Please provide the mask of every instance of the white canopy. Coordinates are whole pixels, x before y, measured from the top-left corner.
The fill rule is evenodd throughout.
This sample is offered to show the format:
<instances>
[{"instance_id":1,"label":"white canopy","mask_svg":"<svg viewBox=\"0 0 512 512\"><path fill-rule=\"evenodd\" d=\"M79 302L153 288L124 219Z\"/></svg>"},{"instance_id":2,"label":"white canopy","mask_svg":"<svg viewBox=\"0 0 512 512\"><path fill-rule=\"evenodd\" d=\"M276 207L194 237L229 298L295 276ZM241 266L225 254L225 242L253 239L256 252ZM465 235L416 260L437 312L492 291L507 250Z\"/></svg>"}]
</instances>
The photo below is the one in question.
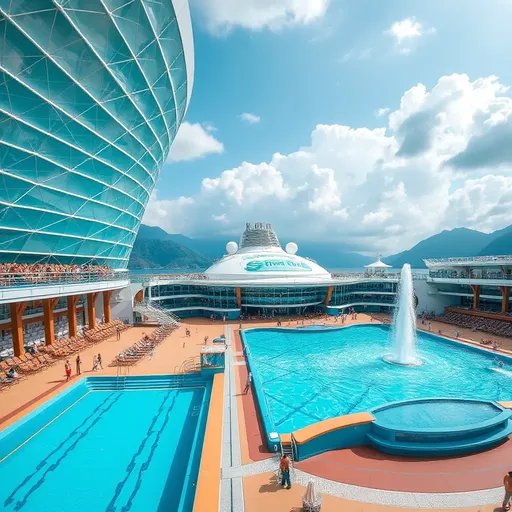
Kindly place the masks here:
<instances>
[{"instance_id":1,"label":"white canopy","mask_svg":"<svg viewBox=\"0 0 512 512\"><path fill-rule=\"evenodd\" d=\"M377 260L374 262L370 264L365 266L365 268L374 269L380 269L391 268L391 265L386 264L383 262L381 260L380 256L378 256Z\"/></svg>"}]
</instances>

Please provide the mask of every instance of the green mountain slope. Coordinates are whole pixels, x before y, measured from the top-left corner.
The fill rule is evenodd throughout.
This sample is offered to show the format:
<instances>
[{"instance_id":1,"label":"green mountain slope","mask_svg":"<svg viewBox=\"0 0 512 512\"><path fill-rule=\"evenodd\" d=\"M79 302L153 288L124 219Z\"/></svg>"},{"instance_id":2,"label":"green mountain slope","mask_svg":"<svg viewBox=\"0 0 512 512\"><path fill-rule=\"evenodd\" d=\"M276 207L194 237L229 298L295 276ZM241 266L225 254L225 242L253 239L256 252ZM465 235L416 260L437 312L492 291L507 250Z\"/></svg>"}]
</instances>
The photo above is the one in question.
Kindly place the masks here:
<instances>
[{"instance_id":1,"label":"green mountain slope","mask_svg":"<svg viewBox=\"0 0 512 512\"><path fill-rule=\"evenodd\" d=\"M447 230L426 239L420 242L408 250L388 257L382 260L394 267L400 267L407 262L414 268L426 268L422 259L435 258L439 258L473 256L478 255L489 242L490 235L482 232L465 228L458 228L451 230Z\"/></svg>"},{"instance_id":2,"label":"green mountain slope","mask_svg":"<svg viewBox=\"0 0 512 512\"><path fill-rule=\"evenodd\" d=\"M184 246L171 240L151 239L137 238L132 251L128 267L131 269L156 269L156 268L204 270L212 263L210 259Z\"/></svg>"},{"instance_id":3,"label":"green mountain slope","mask_svg":"<svg viewBox=\"0 0 512 512\"><path fill-rule=\"evenodd\" d=\"M502 230L493 233L494 236L499 232L499 236L495 236L494 239L488 244L480 251L479 255L512 255L512 225Z\"/></svg>"}]
</instances>

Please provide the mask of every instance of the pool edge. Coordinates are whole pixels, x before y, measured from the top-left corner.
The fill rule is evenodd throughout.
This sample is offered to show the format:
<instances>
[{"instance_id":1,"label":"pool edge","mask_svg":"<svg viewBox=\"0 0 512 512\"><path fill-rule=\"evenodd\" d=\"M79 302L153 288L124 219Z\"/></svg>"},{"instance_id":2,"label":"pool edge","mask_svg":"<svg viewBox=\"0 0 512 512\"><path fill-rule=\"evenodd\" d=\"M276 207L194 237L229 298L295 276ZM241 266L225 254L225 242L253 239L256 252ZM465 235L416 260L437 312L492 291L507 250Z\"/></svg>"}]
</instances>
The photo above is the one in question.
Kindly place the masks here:
<instances>
[{"instance_id":1,"label":"pool edge","mask_svg":"<svg viewBox=\"0 0 512 512\"><path fill-rule=\"evenodd\" d=\"M195 496L193 506L193 512L217 512L219 508L220 498L221 461L223 418L224 382L224 373L219 373L214 375L210 398L207 420L201 456Z\"/></svg>"},{"instance_id":2,"label":"pool edge","mask_svg":"<svg viewBox=\"0 0 512 512\"><path fill-rule=\"evenodd\" d=\"M257 327L240 330L239 333L248 367L253 377L253 388L257 398L257 405L262 420L264 431L262 435L266 442L269 453L282 448L280 444L290 444L289 437L294 444L294 435L305 429L314 433L308 441L342 429L343 427L322 431L322 426L327 425L333 419L335 424L348 422L350 427L359 426L351 424L350 418L354 415L344 415L326 419L301 428L294 432L283 434L276 434L269 408L260 382L258 372L253 372L253 364L251 352L245 338L245 332L266 331L273 331L284 332L291 331L309 334L316 331L304 329L297 331L295 327ZM463 340L422 330L416 329L428 337L440 339L444 342L461 346L470 351L497 355L512 362L512 355L506 352L491 350L490 348ZM363 323L363 324L339 326L325 330L325 332L347 329L356 329L360 327L368 327L383 328L387 330L392 327L388 324ZM507 409L512 409L512 401L505 401L487 400ZM368 411L360 412L373 417L373 410L390 404L382 404Z\"/></svg>"}]
</instances>

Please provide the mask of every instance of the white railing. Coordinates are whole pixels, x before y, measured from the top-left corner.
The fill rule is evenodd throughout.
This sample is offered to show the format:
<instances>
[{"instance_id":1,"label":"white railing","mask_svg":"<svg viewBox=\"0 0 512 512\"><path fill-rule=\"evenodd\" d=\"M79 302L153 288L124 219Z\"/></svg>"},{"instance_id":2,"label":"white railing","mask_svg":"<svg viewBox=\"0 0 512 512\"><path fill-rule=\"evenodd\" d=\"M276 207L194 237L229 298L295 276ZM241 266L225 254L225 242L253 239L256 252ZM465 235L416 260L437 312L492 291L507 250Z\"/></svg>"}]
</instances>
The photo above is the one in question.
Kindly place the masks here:
<instances>
[{"instance_id":1,"label":"white railing","mask_svg":"<svg viewBox=\"0 0 512 512\"><path fill-rule=\"evenodd\" d=\"M0 288L45 286L59 284L69 284L86 283L106 281L114 281L128 278L127 272L83 272L79 271L75 272L35 272L7 273L0 273Z\"/></svg>"},{"instance_id":2,"label":"white railing","mask_svg":"<svg viewBox=\"0 0 512 512\"><path fill-rule=\"evenodd\" d=\"M449 279L486 280L512 280L512 275L507 273L501 272L484 272L480 273L470 272L442 271L430 271L428 275L428 279Z\"/></svg>"},{"instance_id":3,"label":"white railing","mask_svg":"<svg viewBox=\"0 0 512 512\"><path fill-rule=\"evenodd\" d=\"M181 323L180 319L170 311L162 307L154 302L149 300L144 300L146 301L140 303L136 303L134 307L134 311L163 325L172 325L176 327L180 327Z\"/></svg>"},{"instance_id":4,"label":"white railing","mask_svg":"<svg viewBox=\"0 0 512 512\"><path fill-rule=\"evenodd\" d=\"M326 279L323 277L316 279L305 274L300 278L295 278L289 275L283 276L267 274L263 275L231 275L195 273L175 274L144 274L132 273L130 276L131 281L140 283L178 281L212 281L229 283L235 286L233 283L240 284L247 280L257 280L261 282L272 281L278 279L285 279L287 284L301 284L306 285L310 282L315 284L328 286L328 285L340 283L356 279L378 281L388 280L400 280L400 272L379 272L375 273L359 272L343 272L341 273L331 273L329 278ZM427 272L418 272L413 274L413 279L418 280L425 280L428 276Z\"/></svg>"},{"instance_id":5,"label":"white railing","mask_svg":"<svg viewBox=\"0 0 512 512\"><path fill-rule=\"evenodd\" d=\"M480 256L441 258L437 258L425 259L423 260L427 266L431 265L436 266L448 265L453 263L456 264L467 264L469 265L479 263L477 264L486 263L494 263L503 265L504 264L512 265L512 255L495 255L491 256Z\"/></svg>"}]
</instances>

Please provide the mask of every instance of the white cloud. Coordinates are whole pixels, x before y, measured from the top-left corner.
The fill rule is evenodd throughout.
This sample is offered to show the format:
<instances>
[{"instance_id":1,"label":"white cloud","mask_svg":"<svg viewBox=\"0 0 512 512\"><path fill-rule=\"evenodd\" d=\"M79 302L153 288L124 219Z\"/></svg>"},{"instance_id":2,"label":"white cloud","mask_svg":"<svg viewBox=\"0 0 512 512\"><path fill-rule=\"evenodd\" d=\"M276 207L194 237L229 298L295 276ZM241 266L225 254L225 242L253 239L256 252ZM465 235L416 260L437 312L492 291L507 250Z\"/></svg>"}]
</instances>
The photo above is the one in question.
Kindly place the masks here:
<instances>
[{"instance_id":1,"label":"white cloud","mask_svg":"<svg viewBox=\"0 0 512 512\"><path fill-rule=\"evenodd\" d=\"M382 117L386 115L390 112L390 108L386 107L385 108L381 108L377 109L376 113L375 113L377 117Z\"/></svg>"},{"instance_id":2,"label":"white cloud","mask_svg":"<svg viewBox=\"0 0 512 512\"><path fill-rule=\"evenodd\" d=\"M362 50L357 50L353 48L344 54L339 60L340 63L346 63L352 60L362 61L367 59L371 56L372 50L371 48L366 48Z\"/></svg>"},{"instance_id":3,"label":"white cloud","mask_svg":"<svg viewBox=\"0 0 512 512\"><path fill-rule=\"evenodd\" d=\"M238 117L242 120L248 123L249 124L254 124L259 123L261 119L258 115L251 113L243 113Z\"/></svg>"},{"instance_id":4,"label":"white cloud","mask_svg":"<svg viewBox=\"0 0 512 512\"><path fill-rule=\"evenodd\" d=\"M212 125L205 125L204 127L198 123L192 124L184 121L181 126L177 135L171 147L169 154L167 158L167 162L175 162L188 161L198 159L210 154L219 154L224 152L224 145L219 141L210 133L216 130Z\"/></svg>"},{"instance_id":5,"label":"white cloud","mask_svg":"<svg viewBox=\"0 0 512 512\"><path fill-rule=\"evenodd\" d=\"M418 39L427 34L435 33L435 27L425 28L422 23L418 22L413 16L393 23L389 29L384 33L394 38L398 51L403 54L406 55L412 52L414 48L414 45Z\"/></svg>"},{"instance_id":6,"label":"white cloud","mask_svg":"<svg viewBox=\"0 0 512 512\"><path fill-rule=\"evenodd\" d=\"M507 94L507 88L494 76L472 80L467 75L442 76L431 90L421 83L406 91L400 99L399 108L388 115L386 128L356 128L340 125L319 125L312 131L310 144L287 154L276 153L267 162L255 163L244 162L215 176L203 180L201 188L193 197L164 202L155 195L148 210L151 220L166 229L178 230L193 236L210 235L214 232L229 237L242 230L245 221L259 221L264 212L264 221L273 222L283 239L338 239L364 252L393 253L408 248L419 240L442 230L462 226L489 231L503 227L511 222L512 196L512 99Z\"/></svg>"},{"instance_id":7,"label":"white cloud","mask_svg":"<svg viewBox=\"0 0 512 512\"><path fill-rule=\"evenodd\" d=\"M253 30L269 29L275 31L295 25L307 25L322 18L326 13L330 0L203 0L195 0L194 5L198 10L210 32L217 34L224 34L238 27Z\"/></svg>"}]
</instances>

